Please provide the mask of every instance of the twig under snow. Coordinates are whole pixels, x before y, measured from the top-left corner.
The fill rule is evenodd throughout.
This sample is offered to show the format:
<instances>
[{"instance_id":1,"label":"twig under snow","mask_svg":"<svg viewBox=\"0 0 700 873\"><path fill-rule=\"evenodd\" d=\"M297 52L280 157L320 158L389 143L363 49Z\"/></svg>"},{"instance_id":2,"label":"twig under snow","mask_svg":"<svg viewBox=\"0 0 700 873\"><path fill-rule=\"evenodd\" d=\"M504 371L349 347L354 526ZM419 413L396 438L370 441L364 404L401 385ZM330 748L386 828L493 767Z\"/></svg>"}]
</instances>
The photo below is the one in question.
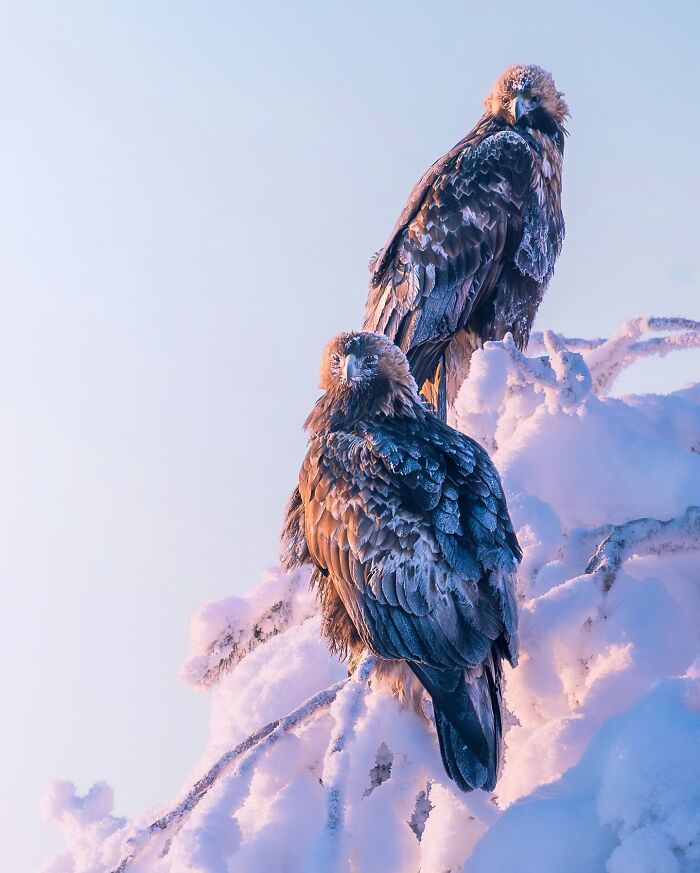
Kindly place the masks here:
<instances>
[{"instance_id":1,"label":"twig under snow","mask_svg":"<svg viewBox=\"0 0 700 873\"><path fill-rule=\"evenodd\" d=\"M607 394L615 380L624 369L640 359L652 355L663 356L674 350L700 348L700 322L682 318L642 317L625 322L618 333L604 343L595 347L585 355L586 362L590 370L594 393L600 396ZM652 337L645 340L640 339L645 333L669 332L677 335L662 337Z\"/></svg>"},{"instance_id":2,"label":"twig under snow","mask_svg":"<svg viewBox=\"0 0 700 873\"><path fill-rule=\"evenodd\" d=\"M370 675L376 664L376 656L367 654L362 660L334 705L335 723L325 757L322 777L326 798L326 822L307 859L307 868L311 871L322 870L326 873L334 873L342 859L342 840L344 829L345 805L345 792L349 768L349 746L355 737L357 721L363 710Z\"/></svg>"},{"instance_id":3,"label":"twig under snow","mask_svg":"<svg viewBox=\"0 0 700 873\"><path fill-rule=\"evenodd\" d=\"M502 346L509 356L523 380L537 385L552 386L556 385L556 376L548 360L543 357L534 358L529 357L516 346L512 334L508 333L502 341L490 341L484 344L484 348Z\"/></svg>"},{"instance_id":4,"label":"twig under snow","mask_svg":"<svg viewBox=\"0 0 700 873\"><path fill-rule=\"evenodd\" d=\"M600 581L605 591L610 589L621 566L631 555L661 555L677 552L700 551L700 506L691 506L680 516L667 520L661 520L650 518L641 518L622 524L613 526L605 539L601 542L588 563L585 572L594 576Z\"/></svg>"},{"instance_id":5,"label":"twig under snow","mask_svg":"<svg viewBox=\"0 0 700 873\"><path fill-rule=\"evenodd\" d=\"M135 846L134 851L123 859L111 873L123 873L145 847L152 836L167 833L169 837L180 828L202 799L220 778L228 773L235 761L240 765L232 775L246 776L253 768L258 759L283 736L297 725L331 705L343 687L352 680L345 679L307 699L303 704L284 717L269 723L249 736L235 747L224 754L192 788L184 799L173 809L130 840Z\"/></svg>"},{"instance_id":6,"label":"twig under snow","mask_svg":"<svg viewBox=\"0 0 700 873\"><path fill-rule=\"evenodd\" d=\"M250 595L241 597L231 597L205 604L193 615L191 636L193 650L180 669L180 681L205 691L262 644L314 614L316 610L314 597L308 595L309 575L305 568L289 574L271 571L263 584Z\"/></svg>"},{"instance_id":7,"label":"twig under snow","mask_svg":"<svg viewBox=\"0 0 700 873\"><path fill-rule=\"evenodd\" d=\"M485 348L492 346L501 346L511 358L513 369L523 383L535 386L546 395L550 408L572 408L578 406L590 392L592 386L590 373L581 353L566 348L564 337L551 331L546 331L542 336L542 343L548 355L537 357L529 357L518 349L511 334L507 334L502 341L485 343Z\"/></svg>"},{"instance_id":8,"label":"twig under snow","mask_svg":"<svg viewBox=\"0 0 700 873\"><path fill-rule=\"evenodd\" d=\"M599 347L608 341L604 338L597 338L589 339L573 337L568 337L552 331L547 331L547 333L555 335L564 348L574 351L586 351ZM527 352L529 356L536 354L543 354L547 353L547 348L545 344L544 332L533 332L530 337L527 347Z\"/></svg>"}]
</instances>

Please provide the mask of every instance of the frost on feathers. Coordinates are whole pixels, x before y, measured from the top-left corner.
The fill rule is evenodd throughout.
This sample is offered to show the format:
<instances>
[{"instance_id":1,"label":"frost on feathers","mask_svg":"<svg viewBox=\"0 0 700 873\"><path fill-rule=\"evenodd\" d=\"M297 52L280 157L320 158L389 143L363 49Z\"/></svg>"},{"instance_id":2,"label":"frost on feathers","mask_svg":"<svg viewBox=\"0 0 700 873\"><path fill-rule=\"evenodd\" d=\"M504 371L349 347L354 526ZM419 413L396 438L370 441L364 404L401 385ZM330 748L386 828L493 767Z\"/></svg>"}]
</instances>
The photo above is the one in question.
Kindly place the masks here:
<instances>
[{"instance_id":1,"label":"frost on feathers","mask_svg":"<svg viewBox=\"0 0 700 873\"><path fill-rule=\"evenodd\" d=\"M182 675L193 685L212 689L211 740L181 796L125 821L112 815L111 789L100 783L80 799L69 782L52 785L43 802L44 813L62 830L66 846L44 866L45 873L140 873L301 871L428 873L498 871L642 873L688 873L700 869L700 642L700 577L700 385L662 396L608 397L619 371L639 357L698 346L698 324L682 319L635 319L610 340L570 339L550 331L532 337L529 352L521 354L508 338L478 351L454 409L460 426L489 448L501 472L524 555L519 581L522 654L520 666L506 675L507 729L505 763L495 794L460 794L444 775L431 721L402 706L364 671L347 680L347 666L328 655L304 576L270 571L249 595L205 605L193 618L192 649Z\"/></svg>"}]
</instances>

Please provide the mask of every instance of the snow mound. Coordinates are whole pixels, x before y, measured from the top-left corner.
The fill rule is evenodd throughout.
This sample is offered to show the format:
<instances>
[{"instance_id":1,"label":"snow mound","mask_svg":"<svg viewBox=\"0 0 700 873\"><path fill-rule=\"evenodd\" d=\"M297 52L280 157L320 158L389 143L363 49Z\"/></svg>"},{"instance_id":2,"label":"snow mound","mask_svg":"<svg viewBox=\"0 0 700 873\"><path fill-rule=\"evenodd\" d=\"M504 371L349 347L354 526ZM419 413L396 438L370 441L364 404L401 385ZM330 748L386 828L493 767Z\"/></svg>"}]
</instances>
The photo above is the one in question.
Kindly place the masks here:
<instances>
[{"instance_id":1,"label":"snow mound","mask_svg":"<svg viewBox=\"0 0 700 873\"><path fill-rule=\"evenodd\" d=\"M67 846L44 866L45 873L95 873L99 871L237 873L272 871L380 873L496 873L515 870L542 873L688 873L700 870L700 401L700 384L668 395L608 396L617 374L640 357L700 345L700 325L684 319L636 319L608 341L571 339L549 332L533 337L526 356L508 338L478 351L454 409L455 423L487 447L501 472L524 555L520 576L521 666L506 673L507 723L504 766L495 794L461 794L444 774L432 723L400 705L372 676L373 658L367 657L348 679L346 667L327 653L304 571L287 576L272 569L249 595L205 605L192 618L192 653L181 670L181 679L212 694L211 740L194 774L176 800L126 821L113 817L111 789L100 783L79 799L70 783L57 783L46 792L43 811L63 830Z\"/></svg>"}]
</instances>

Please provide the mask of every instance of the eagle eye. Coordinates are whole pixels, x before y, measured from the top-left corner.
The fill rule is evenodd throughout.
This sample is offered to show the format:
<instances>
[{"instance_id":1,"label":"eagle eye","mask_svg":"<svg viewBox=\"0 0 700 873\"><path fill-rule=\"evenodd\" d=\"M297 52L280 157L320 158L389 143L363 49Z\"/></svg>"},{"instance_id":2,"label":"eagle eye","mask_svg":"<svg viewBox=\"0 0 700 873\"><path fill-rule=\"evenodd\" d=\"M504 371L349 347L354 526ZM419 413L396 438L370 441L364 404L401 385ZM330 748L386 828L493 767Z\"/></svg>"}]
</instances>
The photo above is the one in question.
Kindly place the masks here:
<instances>
[{"instance_id":1,"label":"eagle eye","mask_svg":"<svg viewBox=\"0 0 700 873\"><path fill-rule=\"evenodd\" d=\"M532 104L537 104L541 101L539 100L541 99L539 95L532 95L531 100Z\"/></svg>"},{"instance_id":2,"label":"eagle eye","mask_svg":"<svg viewBox=\"0 0 700 873\"><path fill-rule=\"evenodd\" d=\"M369 364L376 364L378 360L378 356L375 354L372 354L365 356L365 362Z\"/></svg>"},{"instance_id":3,"label":"eagle eye","mask_svg":"<svg viewBox=\"0 0 700 873\"><path fill-rule=\"evenodd\" d=\"M510 102L508 97L507 96L503 96L501 101L504 106L507 106L509 103Z\"/></svg>"}]
</instances>

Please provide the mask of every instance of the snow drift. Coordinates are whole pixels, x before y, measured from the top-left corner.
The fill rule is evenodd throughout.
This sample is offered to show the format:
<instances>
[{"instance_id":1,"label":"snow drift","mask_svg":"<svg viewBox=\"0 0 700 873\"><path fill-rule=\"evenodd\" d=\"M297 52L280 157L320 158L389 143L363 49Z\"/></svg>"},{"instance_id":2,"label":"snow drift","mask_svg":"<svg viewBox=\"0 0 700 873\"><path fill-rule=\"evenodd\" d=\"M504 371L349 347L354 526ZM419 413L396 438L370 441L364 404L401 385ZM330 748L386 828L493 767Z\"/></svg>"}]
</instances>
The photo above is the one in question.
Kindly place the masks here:
<instances>
[{"instance_id":1,"label":"snow drift","mask_svg":"<svg viewBox=\"0 0 700 873\"><path fill-rule=\"evenodd\" d=\"M67 846L43 866L45 873L94 873L98 871L236 873L275 871L382 873L497 873L516 869L523 873L690 873L700 866L700 383L669 395L608 396L617 374L639 357L700 345L700 324L681 319L637 319L608 341L568 339L551 332L533 337L526 356L508 339L479 351L455 406L456 424L488 448L502 475L513 519L525 555L519 578L522 665L506 672L507 723L504 766L495 794L460 794L443 772L433 726L371 682L372 658L365 659L352 676L325 648L306 574L269 571L251 594L204 605L192 618L192 653L180 672L183 681L212 691L211 739L198 768L174 802L125 820L112 815L112 789L100 782L81 798L70 783L52 784L42 801L45 814L63 830Z\"/></svg>"}]
</instances>

